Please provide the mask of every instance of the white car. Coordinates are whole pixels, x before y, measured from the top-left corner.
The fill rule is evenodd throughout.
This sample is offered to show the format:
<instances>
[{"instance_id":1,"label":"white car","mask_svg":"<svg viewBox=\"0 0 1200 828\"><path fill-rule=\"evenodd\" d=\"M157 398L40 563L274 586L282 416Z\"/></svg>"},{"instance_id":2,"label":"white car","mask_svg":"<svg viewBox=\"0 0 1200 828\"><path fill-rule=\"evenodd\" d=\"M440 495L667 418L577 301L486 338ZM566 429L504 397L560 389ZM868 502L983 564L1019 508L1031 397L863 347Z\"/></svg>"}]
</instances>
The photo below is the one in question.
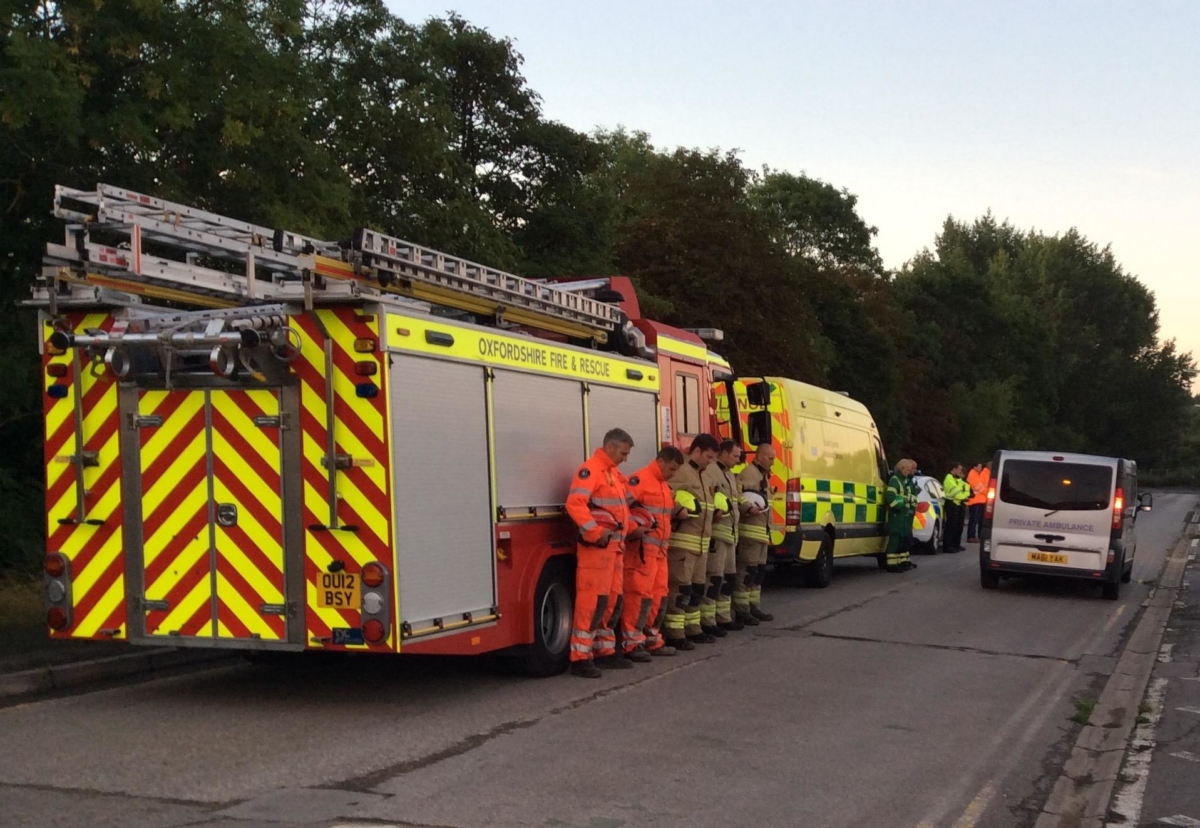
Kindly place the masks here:
<instances>
[{"instance_id":1,"label":"white car","mask_svg":"<svg viewBox=\"0 0 1200 828\"><path fill-rule=\"evenodd\" d=\"M913 478L918 491L918 504L913 523L913 550L928 554L936 554L941 549L943 530L943 504L944 492L941 482L930 476L918 475Z\"/></svg>"}]
</instances>

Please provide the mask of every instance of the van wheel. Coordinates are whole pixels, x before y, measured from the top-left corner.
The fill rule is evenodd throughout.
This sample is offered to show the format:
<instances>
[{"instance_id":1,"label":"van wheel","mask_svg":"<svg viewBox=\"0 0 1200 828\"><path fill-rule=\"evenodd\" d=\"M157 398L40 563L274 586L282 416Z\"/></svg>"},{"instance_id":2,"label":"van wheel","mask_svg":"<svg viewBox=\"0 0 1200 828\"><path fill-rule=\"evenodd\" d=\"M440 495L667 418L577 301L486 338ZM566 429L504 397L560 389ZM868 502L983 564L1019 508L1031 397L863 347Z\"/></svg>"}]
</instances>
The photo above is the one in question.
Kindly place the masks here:
<instances>
[{"instance_id":1,"label":"van wheel","mask_svg":"<svg viewBox=\"0 0 1200 828\"><path fill-rule=\"evenodd\" d=\"M534 642L518 649L516 654L519 668L525 674L537 677L547 677L562 673L568 667L574 596L572 569L566 557L555 557L546 563L539 578L532 609Z\"/></svg>"},{"instance_id":2,"label":"van wheel","mask_svg":"<svg viewBox=\"0 0 1200 828\"><path fill-rule=\"evenodd\" d=\"M1127 569L1123 570L1121 578L1121 583L1130 583L1132 579L1133 565L1132 560L1129 564Z\"/></svg>"},{"instance_id":3,"label":"van wheel","mask_svg":"<svg viewBox=\"0 0 1200 828\"><path fill-rule=\"evenodd\" d=\"M825 588L831 583L833 575L833 542L826 534L822 541L820 549L816 558L813 562L805 566L803 573L805 585L812 588Z\"/></svg>"},{"instance_id":4,"label":"van wheel","mask_svg":"<svg viewBox=\"0 0 1200 828\"><path fill-rule=\"evenodd\" d=\"M993 590L999 588L1000 578L999 573L994 572L987 570L981 570L980 575L981 587L986 590Z\"/></svg>"},{"instance_id":5,"label":"van wheel","mask_svg":"<svg viewBox=\"0 0 1200 828\"><path fill-rule=\"evenodd\" d=\"M1102 583L1102 595L1105 600L1118 600L1120 592L1120 583Z\"/></svg>"}]
</instances>

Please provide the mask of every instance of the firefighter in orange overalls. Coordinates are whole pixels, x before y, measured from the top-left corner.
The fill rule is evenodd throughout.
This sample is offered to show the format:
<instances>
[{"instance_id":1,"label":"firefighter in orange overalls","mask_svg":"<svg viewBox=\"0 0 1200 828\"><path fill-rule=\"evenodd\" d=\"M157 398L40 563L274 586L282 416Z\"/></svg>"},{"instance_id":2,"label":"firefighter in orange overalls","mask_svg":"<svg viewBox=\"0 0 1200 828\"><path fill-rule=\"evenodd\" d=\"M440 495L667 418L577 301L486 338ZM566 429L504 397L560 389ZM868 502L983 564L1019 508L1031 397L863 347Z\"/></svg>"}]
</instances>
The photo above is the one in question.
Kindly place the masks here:
<instances>
[{"instance_id":1,"label":"firefighter in orange overalls","mask_svg":"<svg viewBox=\"0 0 1200 828\"><path fill-rule=\"evenodd\" d=\"M611 628L615 597L621 594L625 540L633 529L629 514L627 485L617 466L626 460L633 446L633 440L625 430L613 429L605 434L602 445L578 470L572 479L566 503L566 511L579 528L580 539L577 545L576 593L570 649L571 670L574 675L590 678L600 677L598 666L632 668L632 663L615 655L615 640Z\"/></svg>"},{"instance_id":2,"label":"firefighter in orange overalls","mask_svg":"<svg viewBox=\"0 0 1200 828\"><path fill-rule=\"evenodd\" d=\"M647 662L654 656L673 656L677 651L664 643L661 629L668 590L668 574L667 551L671 530L672 513L675 509L674 494L668 482L685 461L684 455L678 448L668 446L660 450L656 459L630 477L628 481L633 500L632 517L643 529L643 537L628 543L624 557L624 595L621 621L623 654L632 661Z\"/></svg>"}]
</instances>

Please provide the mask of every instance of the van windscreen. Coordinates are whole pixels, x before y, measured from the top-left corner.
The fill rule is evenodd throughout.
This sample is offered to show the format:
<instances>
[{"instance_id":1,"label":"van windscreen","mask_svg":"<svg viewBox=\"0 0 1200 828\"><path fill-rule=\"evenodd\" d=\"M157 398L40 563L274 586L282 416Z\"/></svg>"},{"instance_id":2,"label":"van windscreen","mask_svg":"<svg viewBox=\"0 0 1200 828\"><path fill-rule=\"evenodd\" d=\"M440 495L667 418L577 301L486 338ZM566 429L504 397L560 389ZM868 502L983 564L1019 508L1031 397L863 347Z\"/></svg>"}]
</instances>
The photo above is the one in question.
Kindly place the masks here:
<instances>
[{"instance_id":1,"label":"van windscreen","mask_svg":"<svg viewBox=\"0 0 1200 828\"><path fill-rule=\"evenodd\" d=\"M1009 460L1004 462L998 499L1006 503L1040 509L1070 511L1102 510L1108 508L1113 489L1112 471L1110 467L1089 464L1027 460Z\"/></svg>"}]
</instances>

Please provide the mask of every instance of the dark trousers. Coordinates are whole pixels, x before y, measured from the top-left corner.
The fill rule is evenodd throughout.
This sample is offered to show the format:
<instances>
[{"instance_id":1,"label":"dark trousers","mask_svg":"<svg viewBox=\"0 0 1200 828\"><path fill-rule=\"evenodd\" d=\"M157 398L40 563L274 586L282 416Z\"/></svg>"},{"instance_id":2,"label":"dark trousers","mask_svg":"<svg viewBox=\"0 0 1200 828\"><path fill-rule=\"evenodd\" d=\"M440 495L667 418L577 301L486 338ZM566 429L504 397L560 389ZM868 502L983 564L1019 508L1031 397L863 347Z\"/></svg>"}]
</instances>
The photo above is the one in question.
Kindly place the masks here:
<instances>
[{"instance_id":1,"label":"dark trousers","mask_svg":"<svg viewBox=\"0 0 1200 828\"><path fill-rule=\"evenodd\" d=\"M962 504L947 502L944 507L943 546L943 551L955 551L961 546L965 520L966 519L965 508Z\"/></svg>"},{"instance_id":2,"label":"dark trousers","mask_svg":"<svg viewBox=\"0 0 1200 828\"><path fill-rule=\"evenodd\" d=\"M978 539L985 508L985 504L976 504L968 506L969 516L967 534L969 541L973 541Z\"/></svg>"}]
</instances>

